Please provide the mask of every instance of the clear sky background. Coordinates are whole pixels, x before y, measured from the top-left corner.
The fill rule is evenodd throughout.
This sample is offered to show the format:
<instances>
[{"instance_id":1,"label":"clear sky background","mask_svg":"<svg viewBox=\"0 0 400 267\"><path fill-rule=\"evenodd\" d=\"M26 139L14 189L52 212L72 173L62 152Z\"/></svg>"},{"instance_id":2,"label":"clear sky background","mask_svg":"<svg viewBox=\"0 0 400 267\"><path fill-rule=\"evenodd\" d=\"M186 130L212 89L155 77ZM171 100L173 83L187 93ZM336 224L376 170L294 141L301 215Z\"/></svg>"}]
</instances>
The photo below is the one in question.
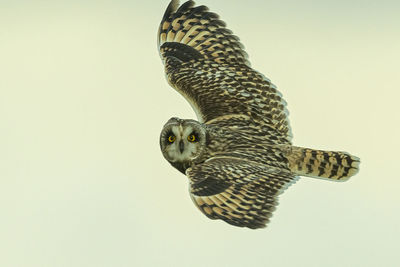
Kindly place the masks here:
<instances>
[{"instance_id":1,"label":"clear sky background","mask_svg":"<svg viewBox=\"0 0 400 267\"><path fill-rule=\"evenodd\" d=\"M280 196L280 204L267 228L255 231L231 226L221 221L208 220L192 203L189 196L187 178L170 166L159 150L159 134L163 125L170 117L196 118L189 104L167 84L156 46L156 33L160 20L169 1L105 1L4 1L0 2L0 267L240 266L399 266L400 212L400 176L399 172L400 128L399 110L400 88L400 1L259 1L198 1L218 13L245 45L253 66L275 82L287 101L295 145L349 151L362 159L360 173L345 183L336 183L303 177Z\"/></svg>"}]
</instances>

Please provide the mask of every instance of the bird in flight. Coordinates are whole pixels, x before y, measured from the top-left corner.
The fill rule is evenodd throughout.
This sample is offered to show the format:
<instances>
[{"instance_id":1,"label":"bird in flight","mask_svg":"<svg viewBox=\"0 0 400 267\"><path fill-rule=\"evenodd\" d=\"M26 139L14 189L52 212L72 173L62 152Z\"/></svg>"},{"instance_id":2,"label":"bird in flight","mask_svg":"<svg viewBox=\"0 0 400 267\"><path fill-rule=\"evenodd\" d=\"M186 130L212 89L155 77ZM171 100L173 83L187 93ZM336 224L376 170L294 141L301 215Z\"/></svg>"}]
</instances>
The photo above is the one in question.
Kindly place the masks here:
<instances>
[{"instance_id":1,"label":"bird in flight","mask_svg":"<svg viewBox=\"0 0 400 267\"><path fill-rule=\"evenodd\" d=\"M158 37L158 48L165 70L167 80L170 85L186 98L196 113L198 120L172 118L164 125L160 137L160 146L164 157L171 165L188 177L190 195L195 205L210 219L220 219L232 225L254 229L265 227L277 205L279 195L300 176L316 177L332 181L345 181L358 172L360 162L358 158L345 152L319 150L294 146L291 141L292 137L285 101L275 85L262 74L251 68L248 56L239 40L219 17L205 6L196 6L194 1L188 1L181 5L178 0L172 0L167 8L159 26Z\"/></svg>"}]
</instances>

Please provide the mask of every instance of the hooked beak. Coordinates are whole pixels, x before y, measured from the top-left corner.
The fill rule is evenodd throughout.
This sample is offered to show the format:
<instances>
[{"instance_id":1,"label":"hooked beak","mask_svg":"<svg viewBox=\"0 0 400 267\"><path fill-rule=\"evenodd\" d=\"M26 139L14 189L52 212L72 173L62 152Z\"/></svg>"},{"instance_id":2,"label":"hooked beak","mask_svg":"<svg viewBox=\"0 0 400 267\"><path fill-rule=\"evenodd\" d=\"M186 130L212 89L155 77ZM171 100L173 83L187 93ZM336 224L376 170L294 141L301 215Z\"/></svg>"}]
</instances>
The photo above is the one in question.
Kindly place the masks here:
<instances>
[{"instance_id":1,"label":"hooked beak","mask_svg":"<svg viewBox=\"0 0 400 267\"><path fill-rule=\"evenodd\" d=\"M182 140L180 140L179 145L179 149L182 154L184 149L184 144Z\"/></svg>"}]
</instances>

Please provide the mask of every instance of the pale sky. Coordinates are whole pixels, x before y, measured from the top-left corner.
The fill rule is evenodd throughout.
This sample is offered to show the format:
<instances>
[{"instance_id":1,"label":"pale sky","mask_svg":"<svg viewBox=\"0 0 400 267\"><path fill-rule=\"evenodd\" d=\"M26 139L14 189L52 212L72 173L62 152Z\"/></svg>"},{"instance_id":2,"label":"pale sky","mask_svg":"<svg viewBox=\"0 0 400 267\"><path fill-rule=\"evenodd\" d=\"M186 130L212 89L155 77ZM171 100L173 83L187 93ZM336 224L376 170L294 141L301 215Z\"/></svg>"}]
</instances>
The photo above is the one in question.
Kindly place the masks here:
<instances>
[{"instance_id":1,"label":"pale sky","mask_svg":"<svg viewBox=\"0 0 400 267\"><path fill-rule=\"evenodd\" d=\"M242 40L254 68L266 75L279 89L288 103L294 145L346 151L361 157L361 171L347 182L337 183L303 177L280 196L280 203L267 228L255 231L231 226L221 221L213 221L205 217L190 201L187 178L169 165L160 152L158 138L163 125L170 117L196 118L189 104L167 84L156 46L156 32L168 1L107 0L101 1L2 1L0 7L0 267L229 266L333 266L400 266L398 254L400 233L400 179L398 157L400 146L399 106L400 92L400 1L258 1L197 0L217 13Z\"/></svg>"}]
</instances>

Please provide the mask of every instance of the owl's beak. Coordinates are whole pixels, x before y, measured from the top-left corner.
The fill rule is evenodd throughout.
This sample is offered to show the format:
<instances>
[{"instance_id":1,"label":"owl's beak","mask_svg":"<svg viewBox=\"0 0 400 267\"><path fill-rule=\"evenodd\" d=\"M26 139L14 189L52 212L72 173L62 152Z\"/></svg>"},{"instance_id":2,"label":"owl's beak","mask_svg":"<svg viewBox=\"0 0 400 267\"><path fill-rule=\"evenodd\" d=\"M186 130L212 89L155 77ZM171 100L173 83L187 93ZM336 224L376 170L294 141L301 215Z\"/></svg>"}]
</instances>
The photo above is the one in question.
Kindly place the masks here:
<instances>
[{"instance_id":1,"label":"owl's beak","mask_svg":"<svg viewBox=\"0 0 400 267\"><path fill-rule=\"evenodd\" d=\"M184 144L182 140L180 140L179 145L179 149L182 154L184 149Z\"/></svg>"}]
</instances>

